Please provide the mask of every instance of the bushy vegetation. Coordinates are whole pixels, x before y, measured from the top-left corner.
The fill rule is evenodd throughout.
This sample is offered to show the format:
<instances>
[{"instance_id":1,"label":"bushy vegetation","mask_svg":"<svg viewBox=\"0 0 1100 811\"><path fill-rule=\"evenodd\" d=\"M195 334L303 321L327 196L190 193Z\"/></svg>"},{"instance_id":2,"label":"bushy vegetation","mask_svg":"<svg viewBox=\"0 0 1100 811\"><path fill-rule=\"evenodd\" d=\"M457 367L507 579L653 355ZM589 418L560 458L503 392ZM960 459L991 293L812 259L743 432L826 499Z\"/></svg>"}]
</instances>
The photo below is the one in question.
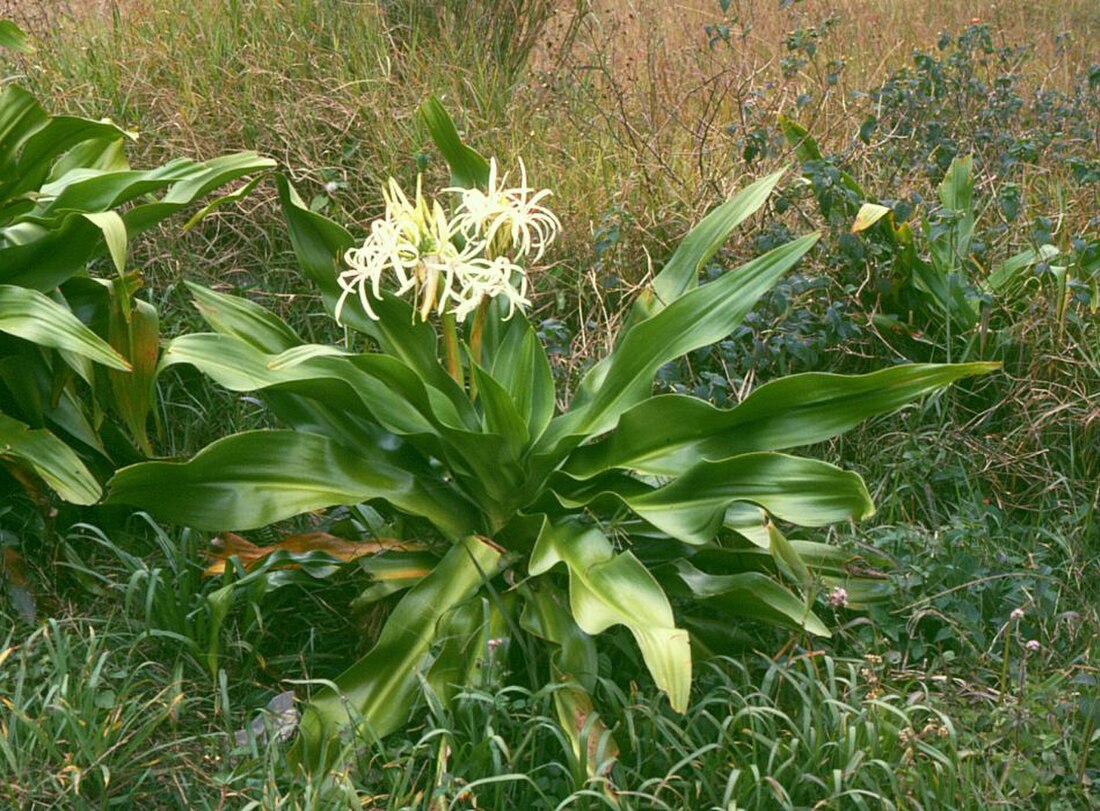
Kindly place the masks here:
<instances>
[{"instance_id":1,"label":"bushy vegetation","mask_svg":"<svg viewBox=\"0 0 1100 811\"><path fill-rule=\"evenodd\" d=\"M0 574L0 806L223 808L1100 808L1100 71L1094 3L888 4L875 0L664 4L513 2L71 2L0 9L28 32L0 21ZM340 285L344 252L401 207L379 189L486 188L484 154L548 189L561 234L536 252L466 225L453 243L528 273L526 314L486 302L455 319L435 285L413 284L414 304Z\"/></svg>"}]
</instances>

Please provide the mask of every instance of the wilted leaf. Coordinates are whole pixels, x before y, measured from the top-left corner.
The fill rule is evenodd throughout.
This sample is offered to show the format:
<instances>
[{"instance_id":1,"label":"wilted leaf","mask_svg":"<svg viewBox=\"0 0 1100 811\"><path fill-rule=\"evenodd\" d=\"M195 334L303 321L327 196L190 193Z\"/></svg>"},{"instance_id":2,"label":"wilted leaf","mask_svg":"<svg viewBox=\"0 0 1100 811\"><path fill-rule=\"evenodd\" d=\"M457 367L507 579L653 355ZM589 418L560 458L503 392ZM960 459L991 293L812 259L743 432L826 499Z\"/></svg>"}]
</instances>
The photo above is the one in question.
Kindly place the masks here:
<instances>
[{"instance_id":1,"label":"wilted leaf","mask_svg":"<svg viewBox=\"0 0 1100 811\"><path fill-rule=\"evenodd\" d=\"M316 532L292 535L275 544L261 547L234 533L227 532L216 537L211 543L207 557L211 562L204 572L204 577L222 575L230 558L237 557L246 571L250 571L267 556L279 551L295 554L305 554L313 552L322 552L342 562L349 562L362 556L393 550L409 551L423 549L419 543L390 539L381 539L365 542L353 542L322 532ZM296 568L292 563L283 568Z\"/></svg>"}]
</instances>

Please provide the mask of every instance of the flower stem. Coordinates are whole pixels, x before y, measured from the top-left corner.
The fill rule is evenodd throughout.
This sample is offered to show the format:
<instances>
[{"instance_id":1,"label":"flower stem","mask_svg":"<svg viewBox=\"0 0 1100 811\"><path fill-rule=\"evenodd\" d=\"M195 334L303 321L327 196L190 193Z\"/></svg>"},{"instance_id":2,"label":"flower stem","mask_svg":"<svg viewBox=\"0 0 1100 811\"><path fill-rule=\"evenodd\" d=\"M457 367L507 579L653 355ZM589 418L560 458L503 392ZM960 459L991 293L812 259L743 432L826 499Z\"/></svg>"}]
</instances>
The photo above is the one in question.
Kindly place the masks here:
<instances>
[{"instance_id":1,"label":"flower stem","mask_svg":"<svg viewBox=\"0 0 1100 811\"><path fill-rule=\"evenodd\" d=\"M459 353L459 345L455 318L452 313L444 312L441 317L441 322L444 345L445 363L448 374L462 387L464 387L464 380Z\"/></svg>"}]
</instances>

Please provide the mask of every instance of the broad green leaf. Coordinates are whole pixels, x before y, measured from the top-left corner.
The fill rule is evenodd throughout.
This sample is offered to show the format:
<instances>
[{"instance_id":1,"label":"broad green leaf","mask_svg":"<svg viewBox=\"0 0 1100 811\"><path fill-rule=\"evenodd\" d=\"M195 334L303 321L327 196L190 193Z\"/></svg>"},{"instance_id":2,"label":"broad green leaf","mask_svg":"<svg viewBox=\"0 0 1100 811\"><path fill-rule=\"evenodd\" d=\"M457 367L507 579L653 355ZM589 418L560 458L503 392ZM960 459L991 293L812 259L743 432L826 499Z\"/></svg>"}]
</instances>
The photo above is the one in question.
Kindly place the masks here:
<instances>
[{"instance_id":1,"label":"broad green leaf","mask_svg":"<svg viewBox=\"0 0 1100 811\"><path fill-rule=\"evenodd\" d=\"M612 429L623 412L649 397L656 372L665 363L689 352L720 340L737 326L759 298L816 243L820 235L812 234L777 248L706 285L683 295L656 315L633 326L614 350L602 369L596 368L582 380L575 400L569 411L553 420L537 448L551 464L556 463L561 453L574 447L584 437Z\"/></svg>"},{"instance_id":2,"label":"broad green leaf","mask_svg":"<svg viewBox=\"0 0 1100 811\"><path fill-rule=\"evenodd\" d=\"M736 502L727 507L723 520L723 528L732 530L761 549L766 550L770 547L770 538L767 531L768 518L767 511L750 502Z\"/></svg>"},{"instance_id":3,"label":"broad green leaf","mask_svg":"<svg viewBox=\"0 0 1100 811\"><path fill-rule=\"evenodd\" d=\"M250 153L240 153L202 163L180 159L150 171L119 171L94 168L76 168L42 186L35 211L21 215L19 222L0 228L0 281L43 290L50 290L84 269L86 262L102 250L103 242L98 238L106 227L113 260L119 261L119 229L97 215L143 196L168 187L163 200L129 206L121 215L126 234L131 237L151 227L214 188L248 173L273 167L273 162Z\"/></svg>"},{"instance_id":4,"label":"broad green leaf","mask_svg":"<svg viewBox=\"0 0 1100 811\"><path fill-rule=\"evenodd\" d=\"M365 656L335 679L336 692L326 689L305 709L299 728L299 737L291 754L292 761L316 770L326 768L336 755L333 746L340 728L350 726L355 729L365 726L375 735L383 737L405 725L419 686L418 674L423 669L432 643L438 636L440 622L453 607L470 599L487 579L495 574L500 556L499 549L476 537L468 537L451 548L432 572L408 592L390 614L376 644Z\"/></svg>"},{"instance_id":5,"label":"broad green leaf","mask_svg":"<svg viewBox=\"0 0 1100 811\"><path fill-rule=\"evenodd\" d=\"M597 529L571 520L556 524L546 522L533 550L529 564L530 573L535 576L545 573L558 563L565 563L569 573L571 610L577 625L588 634L599 634L612 625L625 625L632 633L657 686L668 694L672 708L678 712L686 711L690 688L692 665L688 634L677 627L667 597L652 575L629 550L616 555L610 541Z\"/></svg>"},{"instance_id":6,"label":"broad green leaf","mask_svg":"<svg viewBox=\"0 0 1100 811\"><path fill-rule=\"evenodd\" d=\"M773 523L769 522L766 527L770 543L770 552L780 571L787 579L805 591L809 590L812 585L812 577L807 566L792 543L778 530Z\"/></svg>"},{"instance_id":7,"label":"broad green leaf","mask_svg":"<svg viewBox=\"0 0 1100 811\"><path fill-rule=\"evenodd\" d=\"M732 231L762 207L786 171L782 169L753 183L713 210L683 238L673 255L653 280L652 289L656 297L655 307L661 308L698 286L698 275L707 262L728 239Z\"/></svg>"},{"instance_id":8,"label":"broad green leaf","mask_svg":"<svg viewBox=\"0 0 1100 811\"><path fill-rule=\"evenodd\" d=\"M489 164L483 157L470 147L463 143L451 118L441 103L433 96L425 100L420 107L420 115L432 139L451 168L451 182L454 186L466 188L483 188L487 185L489 176Z\"/></svg>"},{"instance_id":9,"label":"broad green leaf","mask_svg":"<svg viewBox=\"0 0 1100 811\"><path fill-rule=\"evenodd\" d=\"M965 377L992 372L1000 367L997 363L913 364L898 366L863 375L849 376L817 372L792 375L769 382L754 390L745 401L731 409L719 409L700 399L678 395L651 397L623 414L615 431L603 441L575 449L563 469L575 478L586 478L613 468L625 468L651 475L674 476L698 460L715 461L751 451L780 450L821 442L843 433L868 418L893 411L915 399Z\"/></svg>"},{"instance_id":10,"label":"broad green leaf","mask_svg":"<svg viewBox=\"0 0 1100 811\"><path fill-rule=\"evenodd\" d=\"M371 417L388 432L407 438L427 455L442 456L473 497L487 506L516 500L522 476L506 438L498 434L464 429L447 396L425 385L419 377L399 360L384 354L331 356L329 346L323 355L309 357L311 345L293 348L281 356L270 356L229 335L195 334L174 339L165 350L162 367L180 362L195 365L222 385L236 391L259 391L291 385L297 394L309 394L303 382L337 383L347 391L318 390L318 397L337 396L342 407ZM289 354L299 355L300 363L288 364L279 360ZM362 405L357 410L347 397L357 397Z\"/></svg>"},{"instance_id":11,"label":"broad green leaf","mask_svg":"<svg viewBox=\"0 0 1100 811\"><path fill-rule=\"evenodd\" d=\"M215 189L244 175L273 168L276 163L253 152L240 152L199 163L180 157L152 170L108 171L83 167L75 169L41 187L41 203L33 218L41 222L55 221L69 212L100 212L112 209L157 191L166 190L162 198L151 202L139 203L127 209L122 216L131 235L145 230Z\"/></svg>"},{"instance_id":12,"label":"broad green leaf","mask_svg":"<svg viewBox=\"0 0 1100 811\"><path fill-rule=\"evenodd\" d=\"M95 142L97 151L104 149L103 144L128 138L136 140L136 135L125 131L109 121L100 121L70 116L51 116L47 124L26 140L20 155L15 185L6 191L6 195L14 196L37 189L53 173L65 166L76 168L64 153L77 148L87 142ZM89 162L83 162L78 165L83 168L91 167ZM87 155L81 150L80 154Z\"/></svg>"},{"instance_id":13,"label":"broad green leaf","mask_svg":"<svg viewBox=\"0 0 1100 811\"><path fill-rule=\"evenodd\" d=\"M860 476L820 461L767 452L746 454L715 462L700 461L668 484L655 488L622 476L607 476L591 480L583 491L570 493L564 476L552 484L561 502L570 507L584 506L602 496L614 496L641 517L672 537L689 544L704 544L712 540L723 524L728 507L735 502L746 501L758 505L780 519L804 526L820 526L839 521L865 518L873 513L873 504Z\"/></svg>"},{"instance_id":14,"label":"broad green leaf","mask_svg":"<svg viewBox=\"0 0 1100 811\"><path fill-rule=\"evenodd\" d=\"M49 118L32 94L17 85L8 83L0 94L0 201L5 200L18 181L18 175L16 168L19 155L23 146L29 138L46 126Z\"/></svg>"},{"instance_id":15,"label":"broad green leaf","mask_svg":"<svg viewBox=\"0 0 1100 811\"><path fill-rule=\"evenodd\" d=\"M216 332L237 337L263 353L276 354L303 343L299 337L285 322L263 307L243 297L226 295L194 283L184 281L194 298L194 305L202 317Z\"/></svg>"},{"instance_id":16,"label":"broad green leaf","mask_svg":"<svg viewBox=\"0 0 1100 811\"><path fill-rule=\"evenodd\" d=\"M778 118L779 127L798 159L803 162L812 161L822 161L824 157L815 139L811 136L806 128L787 116L780 114Z\"/></svg>"},{"instance_id":17,"label":"broad green leaf","mask_svg":"<svg viewBox=\"0 0 1100 811\"><path fill-rule=\"evenodd\" d=\"M582 777L592 776L599 767L598 758L600 747L603 742L605 756L615 757L618 747L604 724L596 715L591 693L595 690L598 671L597 651L594 640L577 625L556 590L532 583L526 585L524 591L525 602L521 622L522 628L554 646L551 655L551 679L558 687L553 693L555 708L561 728L569 738L579 764L583 764Z\"/></svg>"},{"instance_id":18,"label":"broad green leaf","mask_svg":"<svg viewBox=\"0 0 1100 811\"><path fill-rule=\"evenodd\" d=\"M73 387L68 385L64 371L42 354L37 346L26 343L10 349L0 360L0 378L10 394L14 408L8 410L8 415L24 421L36 428L51 426L51 430L56 429L106 456L106 452L100 439L89 421L89 415L74 394Z\"/></svg>"},{"instance_id":19,"label":"broad green leaf","mask_svg":"<svg viewBox=\"0 0 1100 811\"><path fill-rule=\"evenodd\" d=\"M32 429L27 425L0 412L0 459L9 460L34 472L63 499L75 504L90 505L98 501L102 492L98 482L73 451L62 441L45 429Z\"/></svg>"},{"instance_id":20,"label":"broad green leaf","mask_svg":"<svg viewBox=\"0 0 1100 811\"><path fill-rule=\"evenodd\" d=\"M459 537L477 526L477 520L469 505L442 481L406 471L398 454L376 446L365 445L356 453L323 436L291 431L250 431L217 440L187 462L146 462L121 469L110 482L109 502L136 506L165 521L210 530L239 530L259 527L306 512L376 498L384 499L400 510L427 518L443 532Z\"/></svg>"},{"instance_id":21,"label":"broad green leaf","mask_svg":"<svg viewBox=\"0 0 1100 811\"><path fill-rule=\"evenodd\" d=\"M112 345L131 365L131 372L109 371L109 377L115 409L131 434L136 444L147 456L154 452L148 436L147 423L155 401L155 385L159 356L159 319L156 307L137 298L124 308L118 298L130 295L123 291L125 284L116 282L112 299L112 309L109 338ZM124 316L129 310L129 320Z\"/></svg>"},{"instance_id":22,"label":"broad green leaf","mask_svg":"<svg viewBox=\"0 0 1100 811\"><path fill-rule=\"evenodd\" d=\"M598 673L598 661L596 645L592 637L578 626L563 601L564 597L553 586L536 580L524 585L525 606L520 622L524 629L555 645L558 649L553 656L554 675L555 681L567 678L576 682L590 692L595 690ZM579 728L570 723L565 728L575 729Z\"/></svg>"},{"instance_id":23,"label":"broad green leaf","mask_svg":"<svg viewBox=\"0 0 1100 811\"><path fill-rule=\"evenodd\" d=\"M510 451L510 459L518 461L528 441L528 430L526 421L521 417L508 391L487 372L481 367L471 361L471 372L476 383L479 401L482 407L485 432L502 436L505 440Z\"/></svg>"},{"instance_id":24,"label":"broad green leaf","mask_svg":"<svg viewBox=\"0 0 1100 811\"><path fill-rule=\"evenodd\" d=\"M87 263L102 248L102 233L94 224L79 214L67 215L56 227L47 227L29 222L22 222L0 229L0 282L47 292L84 271Z\"/></svg>"},{"instance_id":25,"label":"broad green leaf","mask_svg":"<svg viewBox=\"0 0 1100 811\"><path fill-rule=\"evenodd\" d=\"M0 285L0 331L19 337L45 347L70 351L114 369L129 370L130 366L110 345L85 326L66 308L37 291L10 285Z\"/></svg>"},{"instance_id":26,"label":"broad green leaf","mask_svg":"<svg viewBox=\"0 0 1100 811\"><path fill-rule=\"evenodd\" d=\"M872 552L856 552L826 543L801 540L787 540L789 545L815 577L825 576L836 579L879 581L885 578L890 561ZM779 569L769 548L747 543L742 549L730 546L684 547L683 557L689 557L694 566L715 574L735 574L750 570L773 573L778 573Z\"/></svg>"},{"instance_id":27,"label":"broad green leaf","mask_svg":"<svg viewBox=\"0 0 1100 811\"><path fill-rule=\"evenodd\" d=\"M145 231L200 199L214 190L242 177L257 172L265 172L277 167L276 162L250 151L245 151L221 156L201 163L182 162L166 194L158 201L136 205L126 211L123 216L130 234L135 234ZM127 189L125 199L134 199L133 189Z\"/></svg>"},{"instance_id":28,"label":"broad green leaf","mask_svg":"<svg viewBox=\"0 0 1100 811\"><path fill-rule=\"evenodd\" d=\"M986 286L995 293L1004 291L1020 278L1023 273L1039 262L1045 262L1060 254L1060 250L1056 246L1049 244L1045 244L1036 249L1028 249L1009 258L991 272L986 280Z\"/></svg>"},{"instance_id":29,"label":"broad green leaf","mask_svg":"<svg viewBox=\"0 0 1100 811\"><path fill-rule=\"evenodd\" d=\"M552 373L546 351L534 330L521 313L516 312L502 327L502 333L494 343L494 348L489 357L491 375L510 395L516 410L527 426L529 437L533 439L540 436L554 415L556 392Z\"/></svg>"},{"instance_id":30,"label":"broad green leaf","mask_svg":"<svg viewBox=\"0 0 1100 811\"><path fill-rule=\"evenodd\" d=\"M327 305L332 308L342 292L337 281L337 262L341 260L344 253L353 246L354 240L347 230L330 219L309 209L285 176L277 175L276 180L284 215L287 221L292 245L301 268L325 296Z\"/></svg>"},{"instance_id":31,"label":"broad green leaf","mask_svg":"<svg viewBox=\"0 0 1100 811\"><path fill-rule=\"evenodd\" d=\"M84 141L70 149L53 164L47 177L48 182L56 181L74 169L86 168L104 171L125 171L131 169L125 154L125 139L121 137L112 137Z\"/></svg>"},{"instance_id":32,"label":"broad green leaf","mask_svg":"<svg viewBox=\"0 0 1100 811\"><path fill-rule=\"evenodd\" d=\"M485 666L488 639L489 605L485 597L476 597L456 606L438 622L438 636L442 641L439 649L425 675L425 679L433 694L445 706L449 704L458 689L467 684L476 682L477 673Z\"/></svg>"},{"instance_id":33,"label":"broad green leaf","mask_svg":"<svg viewBox=\"0 0 1100 811\"><path fill-rule=\"evenodd\" d=\"M0 19L0 48L27 54L32 53L36 50L30 43L27 36L14 22L4 19Z\"/></svg>"},{"instance_id":34,"label":"broad green leaf","mask_svg":"<svg viewBox=\"0 0 1100 811\"><path fill-rule=\"evenodd\" d=\"M356 402L391 432L406 435L435 433L437 424L428 405L426 392L412 373L402 368L400 362L384 356L363 356L361 363L353 364L350 359L318 358L291 366L276 365L277 356L264 353L235 336L209 333L199 333L179 337L170 342L164 352L162 367L180 363L191 364L226 388L240 392L261 391L270 387L306 381L335 381L348 392L336 400L341 407L350 411L357 410ZM329 388L322 391L325 397L334 396ZM402 394L413 397L413 402L403 398Z\"/></svg>"},{"instance_id":35,"label":"broad green leaf","mask_svg":"<svg viewBox=\"0 0 1100 811\"><path fill-rule=\"evenodd\" d=\"M108 252L117 271L120 275L125 273L127 250L127 231L122 217L114 211L83 213L83 217L94 224L102 233Z\"/></svg>"},{"instance_id":36,"label":"broad green leaf","mask_svg":"<svg viewBox=\"0 0 1100 811\"><path fill-rule=\"evenodd\" d=\"M711 575L700 570L687 561L679 560L674 563L676 574L694 597L701 601L701 607L713 612L762 620L771 623L805 630L819 637L831 637L829 629L807 606L805 601L771 578L756 572L749 572L733 575Z\"/></svg>"}]
</instances>

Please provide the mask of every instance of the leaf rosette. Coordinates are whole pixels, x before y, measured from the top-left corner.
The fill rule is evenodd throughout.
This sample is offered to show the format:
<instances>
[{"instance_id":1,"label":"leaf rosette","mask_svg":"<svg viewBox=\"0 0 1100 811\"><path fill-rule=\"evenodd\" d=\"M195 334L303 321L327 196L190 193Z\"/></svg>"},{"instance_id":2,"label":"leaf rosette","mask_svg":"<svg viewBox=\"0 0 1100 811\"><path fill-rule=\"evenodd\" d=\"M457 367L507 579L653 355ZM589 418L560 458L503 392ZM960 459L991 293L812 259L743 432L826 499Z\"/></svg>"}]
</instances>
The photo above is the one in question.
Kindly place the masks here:
<instances>
[{"instance_id":1,"label":"leaf rosette","mask_svg":"<svg viewBox=\"0 0 1100 811\"><path fill-rule=\"evenodd\" d=\"M725 338L769 289L813 248L818 235L802 236L700 287L699 272L736 227L762 207L783 173L760 179L715 209L686 238L635 304L613 350L588 371L567 409L559 412L547 353L523 311L527 296L481 292L469 303L460 292L462 268L443 268L432 283L433 262L507 261L513 285L542 257L560 225L521 169L517 187L460 139L440 103L429 99L420 114L452 170L452 213L419 190L411 201L394 184L386 191L387 211L359 248L346 228L307 208L287 180L279 179L281 200L298 260L340 322L368 336L374 348L366 354L302 342L284 322L254 303L193 286L197 306L214 331L179 337L167 347L161 365L192 364L230 390L260 393L286 429L229 435L185 462L152 461L121 470L111 483L109 500L141 507L163 518L209 530L246 530L313 510L368 501L398 517L416 551L415 566L385 567L386 551L357 561L386 585L371 595L404 591L373 648L316 698L304 714L296 754L302 763L324 766L335 757L339 731L350 726L383 736L404 725L421 682L446 700L455 685L478 678L503 636L523 635L545 647L562 725L583 761L582 729L593 730L598 638L619 625L631 635L651 676L677 712L688 706L693 658L736 644L740 619L765 620L812 636L830 633L815 608L840 587L853 607L874 600L883 589L849 553L820 542L786 538L778 525L810 527L866 518L874 509L859 475L784 451L822 441L965 376L989 372L992 364L900 366L856 377L808 372L768 383L730 410L680 395L653 396L653 378L664 363Z\"/></svg>"}]
</instances>

